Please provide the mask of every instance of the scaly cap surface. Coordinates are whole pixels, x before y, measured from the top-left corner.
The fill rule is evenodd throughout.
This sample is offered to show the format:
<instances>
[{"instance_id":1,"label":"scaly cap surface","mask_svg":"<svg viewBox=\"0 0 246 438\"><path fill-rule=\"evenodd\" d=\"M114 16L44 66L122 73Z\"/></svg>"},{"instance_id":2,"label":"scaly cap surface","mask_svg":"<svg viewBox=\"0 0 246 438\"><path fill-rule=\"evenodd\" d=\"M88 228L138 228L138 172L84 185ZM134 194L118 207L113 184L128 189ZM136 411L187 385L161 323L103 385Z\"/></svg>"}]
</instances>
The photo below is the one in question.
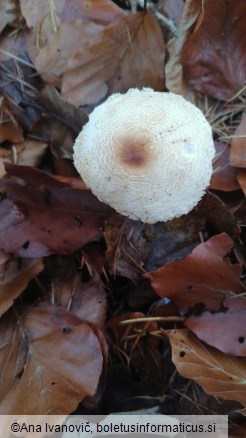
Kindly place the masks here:
<instances>
[{"instance_id":1,"label":"scaly cap surface","mask_svg":"<svg viewBox=\"0 0 246 438\"><path fill-rule=\"evenodd\" d=\"M147 223L154 223L158 221L165 221L186 214L198 203L210 181L212 170L212 162L215 152L212 136L211 127L200 110L180 96L172 93L156 92L148 88L142 90L131 89L125 94L114 94L92 112L87 123L77 138L74 147L74 163L83 180L96 196L102 201L110 205L119 212L133 219L139 219Z\"/></svg>"}]
</instances>

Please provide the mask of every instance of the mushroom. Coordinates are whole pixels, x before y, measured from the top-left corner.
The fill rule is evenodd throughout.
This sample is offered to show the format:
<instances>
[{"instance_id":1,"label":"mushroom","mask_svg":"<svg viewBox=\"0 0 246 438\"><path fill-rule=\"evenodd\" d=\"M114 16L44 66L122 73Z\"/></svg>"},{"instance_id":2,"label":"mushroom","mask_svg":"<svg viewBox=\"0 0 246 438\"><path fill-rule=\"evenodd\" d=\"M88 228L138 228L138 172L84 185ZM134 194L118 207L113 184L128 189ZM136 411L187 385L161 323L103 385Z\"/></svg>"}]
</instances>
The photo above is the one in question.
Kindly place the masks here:
<instances>
[{"instance_id":1,"label":"mushroom","mask_svg":"<svg viewBox=\"0 0 246 438\"><path fill-rule=\"evenodd\" d=\"M74 147L74 164L85 183L100 200L108 204L122 214L134 219L149 223L169 220L187 213L196 205L203 195L211 177L212 171L212 162L215 152L212 136L211 127L200 110L181 96L166 92L156 92L149 88L141 89L131 89L125 94L113 94L90 114L88 121L77 138Z\"/></svg>"}]
</instances>

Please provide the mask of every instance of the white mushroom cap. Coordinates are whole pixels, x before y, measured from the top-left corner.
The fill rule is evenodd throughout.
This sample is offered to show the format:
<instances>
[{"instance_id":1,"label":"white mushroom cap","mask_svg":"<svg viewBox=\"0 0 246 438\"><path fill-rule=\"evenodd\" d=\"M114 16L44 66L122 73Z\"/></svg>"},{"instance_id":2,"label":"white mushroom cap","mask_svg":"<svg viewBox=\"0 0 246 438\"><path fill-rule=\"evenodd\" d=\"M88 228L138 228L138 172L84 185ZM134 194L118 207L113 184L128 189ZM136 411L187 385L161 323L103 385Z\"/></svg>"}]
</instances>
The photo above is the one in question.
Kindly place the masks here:
<instances>
[{"instance_id":1,"label":"white mushroom cap","mask_svg":"<svg viewBox=\"0 0 246 438\"><path fill-rule=\"evenodd\" d=\"M149 88L143 90L131 89L125 94L114 94L92 112L87 123L77 138L74 147L74 163L84 182L100 200L108 204L121 213L133 219L139 219L147 223L152 223L169 220L187 213L198 203L210 181L212 170L212 162L215 152L210 125L200 110L180 96L172 93L156 92Z\"/></svg>"}]
</instances>

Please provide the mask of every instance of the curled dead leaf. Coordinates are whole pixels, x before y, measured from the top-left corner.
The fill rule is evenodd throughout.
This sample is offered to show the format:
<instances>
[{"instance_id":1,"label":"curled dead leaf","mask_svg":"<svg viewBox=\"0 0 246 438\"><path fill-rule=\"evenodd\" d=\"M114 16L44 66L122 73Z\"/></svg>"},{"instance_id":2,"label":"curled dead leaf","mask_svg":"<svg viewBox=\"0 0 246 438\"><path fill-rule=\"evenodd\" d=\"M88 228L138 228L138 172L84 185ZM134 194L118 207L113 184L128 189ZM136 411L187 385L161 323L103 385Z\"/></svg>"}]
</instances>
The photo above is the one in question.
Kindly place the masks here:
<instances>
[{"instance_id":1,"label":"curled dead leaf","mask_svg":"<svg viewBox=\"0 0 246 438\"><path fill-rule=\"evenodd\" d=\"M0 407L2 413L15 415L48 414L68 414L75 410L79 402L87 396L93 396L96 391L103 366L102 335L98 336L96 331L89 324L62 308L48 303L44 303L26 312L22 311L8 314L8 318L1 319L0 330L1 343L4 344L0 360L0 366L2 378L0 389Z\"/></svg>"},{"instance_id":2,"label":"curled dead leaf","mask_svg":"<svg viewBox=\"0 0 246 438\"><path fill-rule=\"evenodd\" d=\"M223 0L207 0L203 5L202 16L198 20L195 28L193 32L186 41L182 49L181 60L185 79L192 88L199 93L206 94L212 97L223 100L231 99L244 85L246 78L246 58L245 54L246 36L245 31L246 9L246 4L244 0L226 2Z\"/></svg>"},{"instance_id":3,"label":"curled dead leaf","mask_svg":"<svg viewBox=\"0 0 246 438\"><path fill-rule=\"evenodd\" d=\"M109 25L92 39L86 47L82 46L69 61L66 67L66 71L63 78L62 89L62 96L75 105L79 105L93 103L97 102L104 97L109 92L122 92L131 87L139 87L149 86L157 90L162 90L164 83L164 66L165 48L162 33L159 24L153 15L149 12L144 14L140 13L134 14L121 19Z\"/></svg>"},{"instance_id":4,"label":"curled dead leaf","mask_svg":"<svg viewBox=\"0 0 246 438\"><path fill-rule=\"evenodd\" d=\"M212 395L226 399L235 400L239 402L246 408L246 359L232 356L223 353L212 347L207 346L185 330L173 330L168 332L168 336L172 347L172 359L179 373L183 376L189 379L195 380L195 382L202 386L205 391ZM246 409L239 411L246 416Z\"/></svg>"},{"instance_id":5,"label":"curled dead leaf","mask_svg":"<svg viewBox=\"0 0 246 438\"><path fill-rule=\"evenodd\" d=\"M42 271L44 267L43 263L41 259L32 259L12 260L10 259L4 262L6 267L3 274L0 279L0 317L12 306L13 302L25 289L28 283Z\"/></svg>"},{"instance_id":6,"label":"curled dead leaf","mask_svg":"<svg viewBox=\"0 0 246 438\"><path fill-rule=\"evenodd\" d=\"M236 167L245 168L246 166L246 116L244 116L241 121L234 134L232 140L230 152L230 163L231 165Z\"/></svg>"},{"instance_id":7,"label":"curled dead leaf","mask_svg":"<svg viewBox=\"0 0 246 438\"><path fill-rule=\"evenodd\" d=\"M182 259L167 264L157 270L157 271L145 274L145 277L150 279L153 288L159 296L172 298L182 312L199 305L200 310L210 309L214 311L220 309L226 292L234 291L236 293L240 293L244 291L244 287L240 280L241 266L238 264L231 264L229 259L226 258L227 253L232 249L233 242L227 234L223 233L212 237L206 242L202 243L195 248L190 255Z\"/></svg>"},{"instance_id":8,"label":"curled dead leaf","mask_svg":"<svg viewBox=\"0 0 246 438\"><path fill-rule=\"evenodd\" d=\"M6 168L8 172L25 180L30 185L24 186L10 180L0 182L5 187L6 197L0 204L0 216L3 215L4 231L0 231L0 246L8 252L21 256L35 258L53 253L65 254L72 253L90 241L101 240L105 218L112 214L112 210L107 206L99 201L90 191L76 189L54 178L47 173L28 166L20 166L6 163Z\"/></svg>"},{"instance_id":9,"label":"curled dead leaf","mask_svg":"<svg viewBox=\"0 0 246 438\"><path fill-rule=\"evenodd\" d=\"M238 295L228 293L223 301L223 308L218 312L210 312L206 311L199 315L192 315L187 318L184 325L195 334L201 340L225 353L237 356L246 356L246 329L245 325L246 315L246 298L243 296L236 296Z\"/></svg>"}]
</instances>

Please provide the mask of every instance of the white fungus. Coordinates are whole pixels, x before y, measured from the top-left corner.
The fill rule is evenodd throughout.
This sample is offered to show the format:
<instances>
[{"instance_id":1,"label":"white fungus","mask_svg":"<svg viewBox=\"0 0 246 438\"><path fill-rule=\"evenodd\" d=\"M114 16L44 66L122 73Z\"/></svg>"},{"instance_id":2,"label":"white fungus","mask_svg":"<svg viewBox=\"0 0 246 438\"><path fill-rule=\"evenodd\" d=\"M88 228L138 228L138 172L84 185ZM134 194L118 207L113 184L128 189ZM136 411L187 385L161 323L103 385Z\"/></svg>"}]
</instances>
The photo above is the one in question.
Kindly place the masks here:
<instances>
[{"instance_id":1,"label":"white fungus","mask_svg":"<svg viewBox=\"0 0 246 438\"><path fill-rule=\"evenodd\" d=\"M212 170L212 162L215 152L212 136L211 127L200 110L181 96L165 92L156 92L149 88L143 90L131 89L125 94L114 94L92 112L87 123L77 138L74 147L74 163L84 182L100 200L108 204L122 214L134 219L149 223L169 220L187 213L198 203L210 181Z\"/></svg>"}]
</instances>

